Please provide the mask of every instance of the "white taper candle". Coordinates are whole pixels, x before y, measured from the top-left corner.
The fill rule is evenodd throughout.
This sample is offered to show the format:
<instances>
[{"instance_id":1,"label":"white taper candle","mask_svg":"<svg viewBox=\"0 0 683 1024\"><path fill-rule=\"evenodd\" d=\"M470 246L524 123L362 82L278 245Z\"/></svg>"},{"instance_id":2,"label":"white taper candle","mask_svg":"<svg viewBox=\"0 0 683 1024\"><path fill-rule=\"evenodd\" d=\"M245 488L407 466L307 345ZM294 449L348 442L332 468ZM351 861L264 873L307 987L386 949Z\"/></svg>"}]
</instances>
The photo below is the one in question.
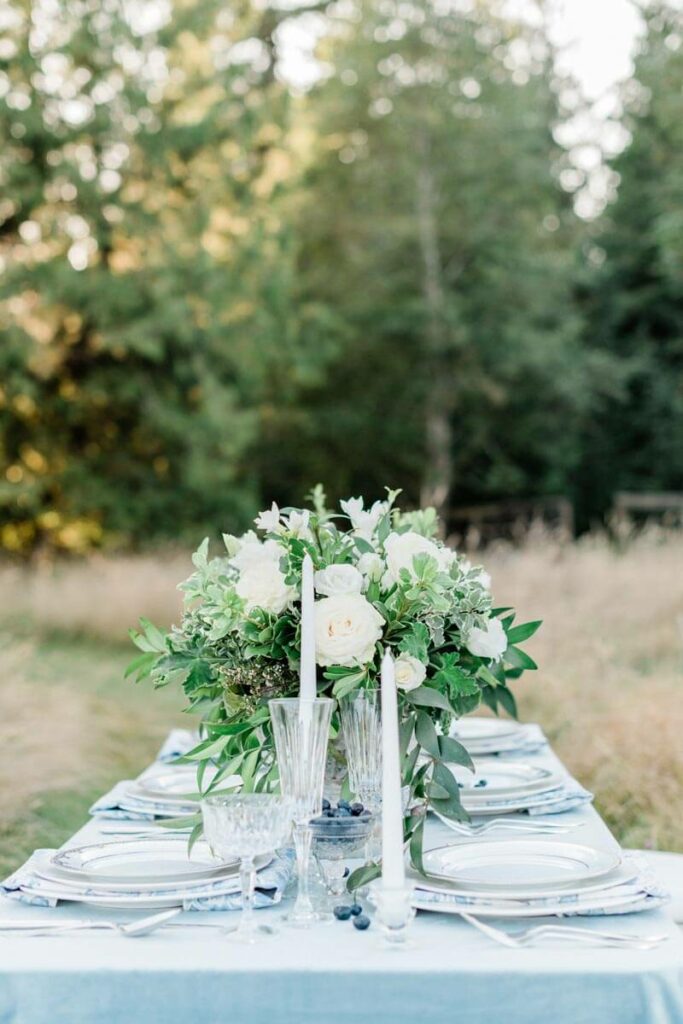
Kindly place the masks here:
<instances>
[{"instance_id":1,"label":"white taper candle","mask_svg":"<svg viewBox=\"0 0 683 1024\"><path fill-rule=\"evenodd\" d=\"M302 567L301 612L300 695L301 700L313 700L317 697L316 674L314 585L314 576L313 563L308 552L304 557Z\"/></svg>"},{"instance_id":2,"label":"white taper candle","mask_svg":"<svg viewBox=\"0 0 683 1024\"><path fill-rule=\"evenodd\" d=\"M401 783L398 706L394 664L391 654L387 649L382 661L381 677L382 753L382 884L385 889L402 889L405 884L405 874L403 844L403 816Z\"/></svg>"}]
</instances>

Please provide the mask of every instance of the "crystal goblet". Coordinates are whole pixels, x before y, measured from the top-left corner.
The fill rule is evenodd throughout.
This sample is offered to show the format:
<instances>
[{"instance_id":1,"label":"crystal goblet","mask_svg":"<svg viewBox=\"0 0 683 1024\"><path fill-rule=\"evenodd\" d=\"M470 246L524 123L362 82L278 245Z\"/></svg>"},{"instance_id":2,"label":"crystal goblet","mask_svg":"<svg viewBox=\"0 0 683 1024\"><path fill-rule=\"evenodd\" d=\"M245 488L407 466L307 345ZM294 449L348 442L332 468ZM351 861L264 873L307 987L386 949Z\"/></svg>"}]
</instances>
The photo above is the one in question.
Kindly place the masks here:
<instances>
[{"instance_id":1,"label":"crystal goblet","mask_svg":"<svg viewBox=\"0 0 683 1024\"><path fill-rule=\"evenodd\" d=\"M213 852L225 860L236 856L240 861L240 881L242 897L242 910L238 928L231 936L242 943L253 943L263 936L274 934L274 928L257 925L254 918L253 895L255 880L254 858L270 852L287 842L291 828L292 814L292 801L285 797L271 794L244 793L240 794L211 795L201 801L204 834Z\"/></svg>"},{"instance_id":2,"label":"crystal goblet","mask_svg":"<svg viewBox=\"0 0 683 1024\"><path fill-rule=\"evenodd\" d=\"M346 891L345 873L348 860L362 855L372 830L372 819L369 813L353 817L330 817L322 816L312 820L311 825L313 836L313 852L327 889L328 900L327 917L331 914L334 904Z\"/></svg>"},{"instance_id":3,"label":"crystal goblet","mask_svg":"<svg viewBox=\"0 0 683 1024\"><path fill-rule=\"evenodd\" d=\"M280 781L280 791L293 800L294 838L297 861L298 885L296 901L288 919L289 924L299 927L307 927L318 919L309 895L308 874L311 846L311 833L310 820L321 813L324 777L330 724L334 701L328 698L301 700L294 698L284 698L269 701Z\"/></svg>"},{"instance_id":4,"label":"crystal goblet","mask_svg":"<svg viewBox=\"0 0 683 1024\"><path fill-rule=\"evenodd\" d=\"M375 859L379 854L379 833L381 817L382 737L380 706L380 689L361 690L340 700L341 727L346 751L350 789L374 816L374 829L372 835L372 849L366 849L366 859Z\"/></svg>"}]
</instances>

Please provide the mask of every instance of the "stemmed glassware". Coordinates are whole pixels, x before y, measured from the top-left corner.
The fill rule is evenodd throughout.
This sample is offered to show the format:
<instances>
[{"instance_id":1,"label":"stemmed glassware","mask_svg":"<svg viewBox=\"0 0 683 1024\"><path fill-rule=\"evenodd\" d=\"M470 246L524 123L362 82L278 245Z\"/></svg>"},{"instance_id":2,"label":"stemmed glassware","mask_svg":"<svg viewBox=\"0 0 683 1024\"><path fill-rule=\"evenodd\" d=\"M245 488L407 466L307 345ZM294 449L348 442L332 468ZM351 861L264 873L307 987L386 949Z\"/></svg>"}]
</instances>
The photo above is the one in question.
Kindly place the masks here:
<instances>
[{"instance_id":1,"label":"stemmed glassware","mask_svg":"<svg viewBox=\"0 0 683 1024\"><path fill-rule=\"evenodd\" d=\"M321 814L324 778L330 724L334 701L328 698L302 699L284 698L269 701L280 780L280 792L292 800L294 827L293 831L297 860L298 882L297 898L287 921L292 925L302 927L310 925L318 919L309 895L308 874L312 835L310 819Z\"/></svg>"},{"instance_id":2,"label":"stemmed glassware","mask_svg":"<svg viewBox=\"0 0 683 1024\"><path fill-rule=\"evenodd\" d=\"M208 843L214 854L224 859L235 857L240 859L240 878L242 897L242 911L238 928L231 937L243 943L253 943L263 936L275 934L273 928L256 925L253 907L253 893L255 881L254 857L271 852L286 843L291 827L293 808L292 801L281 795L245 793L207 796L201 803L204 833Z\"/></svg>"},{"instance_id":3,"label":"stemmed glassware","mask_svg":"<svg viewBox=\"0 0 683 1024\"><path fill-rule=\"evenodd\" d=\"M340 700L341 725L347 759L350 789L372 814L374 819L373 846L377 846L381 820L382 736L379 689L363 689ZM380 851L369 850L367 855L371 856Z\"/></svg>"}]
</instances>

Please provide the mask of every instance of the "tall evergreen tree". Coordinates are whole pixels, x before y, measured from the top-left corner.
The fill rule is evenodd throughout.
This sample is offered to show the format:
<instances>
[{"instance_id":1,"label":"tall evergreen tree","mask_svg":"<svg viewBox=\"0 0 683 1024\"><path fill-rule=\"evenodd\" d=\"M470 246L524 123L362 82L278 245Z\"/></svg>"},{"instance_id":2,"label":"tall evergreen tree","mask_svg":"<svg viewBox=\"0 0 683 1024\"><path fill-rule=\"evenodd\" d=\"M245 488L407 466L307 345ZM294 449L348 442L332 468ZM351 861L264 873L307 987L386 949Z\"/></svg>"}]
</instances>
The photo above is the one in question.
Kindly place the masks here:
<instances>
[{"instance_id":1,"label":"tall evergreen tree","mask_svg":"<svg viewBox=\"0 0 683 1024\"><path fill-rule=\"evenodd\" d=\"M328 74L309 95L314 147L298 225L303 239L300 267L304 297L325 300L339 327L338 356L327 387L310 396L306 474L311 465L332 464L336 489L355 487L376 490L384 480L406 482L410 498L437 504L554 491L565 487L576 456L574 424L584 399L586 378L571 295L574 217L553 172L563 157L550 132L558 112L551 86L551 54L541 29L506 19L495 3L473 5L357 0L339 6L319 50Z\"/></svg>"},{"instance_id":2,"label":"tall evergreen tree","mask_svg":"<svg viewBox=\"0 0 683 1024\"><path fill-rule=\"evenodd\" d=\"M615 490L683 490L683 120L681 116L681 92L683 88L683 13L659 3L646 14L647 31L635 70L635 81L624 90L625 122L631 133L631 142L613 165L620 179L617 201L606 212L596 242L605 258L588 291L589 339L596 352L611 357L616 376L601 402L597 403L586 430L579 499L587 520L607 513Z\"/></svg>"}]
</instances>

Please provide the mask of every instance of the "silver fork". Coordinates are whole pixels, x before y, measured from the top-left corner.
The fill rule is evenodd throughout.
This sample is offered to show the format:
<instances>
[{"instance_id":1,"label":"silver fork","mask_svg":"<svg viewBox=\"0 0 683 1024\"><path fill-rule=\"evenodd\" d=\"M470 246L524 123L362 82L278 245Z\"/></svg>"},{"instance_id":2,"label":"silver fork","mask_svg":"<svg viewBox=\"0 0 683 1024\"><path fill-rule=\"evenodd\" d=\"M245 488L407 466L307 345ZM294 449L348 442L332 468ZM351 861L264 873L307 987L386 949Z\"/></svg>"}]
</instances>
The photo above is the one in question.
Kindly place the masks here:
<instances>
[{"instance_id":1,"label":"silver fork","mask_svg":"<svg viewBox=\"0 0 683 1024\"><path fill-rule=\"evenodd\" d=\"M659 935L641 936L625 933L616 933L594 930L587 930L564 924L535 926L513 933L509 933L495 927L465 912L461 912L460 916L471 925L500 944L509 948L525 948L542 939L560 939L593 946L646 950L654 948L669 938L667 934Z\"/></svg>"},{"instance_id":2,"label":"silver fork","mask_svg":"<svg viewBox=\"0 0 683 1024\"><path fill-rule=\"evenodd\" d=\"M453 831L468 837L474 837L484 835L490 831L505 830L528 834L565 834L581 827L581 823L574 822L522 821L518 819L510 820L503 818L495 818L485 822L473 824L452 821L447 819L443 819Z\"/></svg>"},{"instance_id":3,"label":"silver fork","mask_svg":"<svg viewBox=\"0 0 683 1024\"><path fill-rule=\"evenodd\" d=\"M102 930L114 932L129 938L139 937L150 934L161 928L179 929L194 928L215 928L226 932L233 930L235 926L202 921L174 922L173 919L181 913L182 907L177 907L124 924L105 920L65 921L58 922L52 921L39 922L19 921L0 923L0 936L4 933L9 933L15 936L32 937L55 936L71 932L94 930Z\"/></svg>"}]
</instances>

